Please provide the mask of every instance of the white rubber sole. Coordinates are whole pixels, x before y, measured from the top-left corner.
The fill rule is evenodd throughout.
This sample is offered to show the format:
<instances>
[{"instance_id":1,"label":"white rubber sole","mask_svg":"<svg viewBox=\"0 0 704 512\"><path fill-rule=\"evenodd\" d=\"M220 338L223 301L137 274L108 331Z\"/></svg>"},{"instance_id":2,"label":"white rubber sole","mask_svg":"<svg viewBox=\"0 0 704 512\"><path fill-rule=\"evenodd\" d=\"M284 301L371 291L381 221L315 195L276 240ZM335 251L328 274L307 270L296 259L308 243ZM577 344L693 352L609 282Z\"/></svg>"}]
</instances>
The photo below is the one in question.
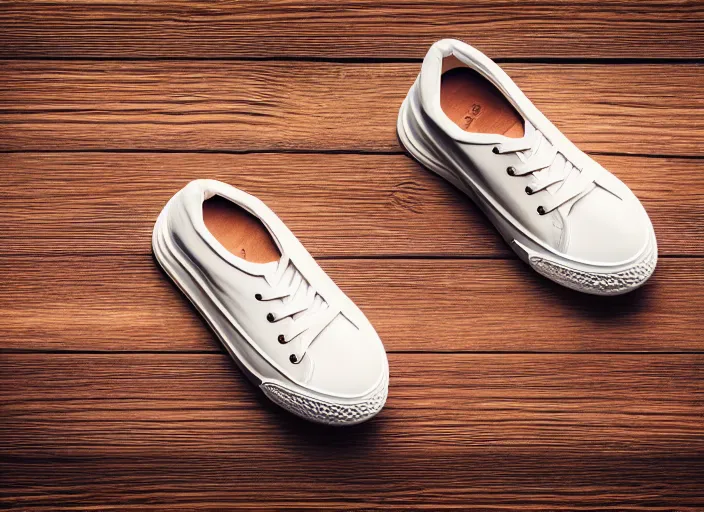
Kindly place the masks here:
<instances>
[{"instance_id":1,"label":"white rubber sole","mask_svg":"<svg viewBox=\"0 0 704 512\"><path fill-rule=\"evenodd\" d=\"M582 292L597 295L620 295L631 291L643 285L653 273L657 260L657 245L652 228L649 242L635 258L623 264L610 266L593 265L572 260L548 248L525 234L513 219L484 193L472 176L472 170L460 165L438 147L423 125L425 121L416 117L409 103L414 96L415 83L400 108L397 124L397 132L399 140L409 154L425 167L451 183L476 203L494 225L505 240L518 256L540 274L566 287Z\"/></svg>"},{"instance_id":2,"label":"white rubber sole","mask_svg":"<svg viewBox=\"0 0 704 512\"><path fill-rule=\"evenodd\" d=\"M358 424L375 416L383 407L387 398L388 378L388 371L377 387L364 396L352 399L324 395L305 388L289 380L269 364L251 345L244 335L223 312L222 306L208 293L207 286L170 237L164 225L164 221L169 205L168 203L160 214L153 230L152 247L155 258L164 271L168 275L204 318L235 362L252 383L259 387L270 400L289 412L308 420L327 425L341 426Z\"/></svg>"}]
</instances>

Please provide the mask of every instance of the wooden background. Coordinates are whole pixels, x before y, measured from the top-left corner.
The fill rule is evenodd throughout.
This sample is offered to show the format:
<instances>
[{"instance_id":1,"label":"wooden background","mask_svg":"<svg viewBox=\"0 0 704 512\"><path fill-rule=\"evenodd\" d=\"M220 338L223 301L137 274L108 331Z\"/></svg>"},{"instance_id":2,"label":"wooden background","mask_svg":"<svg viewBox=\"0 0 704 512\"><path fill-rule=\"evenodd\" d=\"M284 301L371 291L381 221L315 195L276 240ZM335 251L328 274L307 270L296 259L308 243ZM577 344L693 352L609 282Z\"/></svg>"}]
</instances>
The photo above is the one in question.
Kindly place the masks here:
<instances>
[{"instance_id":1,"label":"wooden background","mask_svg":"<svg viewBox=\"0 0 704 512\"><path fill-rule=\"evenodd\" d=\"M0 507L19 510L428 509L531 511L564 510L704 510L704 4L700 1L406 1L305 2L290 0L217 1L0 1ZM567 135L630 185L646 206L655 225L661 256L655 276L643 289L618 299L582 296L545 281L516 260L480 212L457 192L404 155L395 138L395 115L429 45L441 37L461 37L499 61L535 102ZM244 380L196 313L157 268L150 254L150 230L161 207L177 189L195 177L216 177L257 195L274 209L375 324L390 354L391 384L387 408L372 422L344 430L318 428L280 411Z\"/></svg>"}]
</instances>

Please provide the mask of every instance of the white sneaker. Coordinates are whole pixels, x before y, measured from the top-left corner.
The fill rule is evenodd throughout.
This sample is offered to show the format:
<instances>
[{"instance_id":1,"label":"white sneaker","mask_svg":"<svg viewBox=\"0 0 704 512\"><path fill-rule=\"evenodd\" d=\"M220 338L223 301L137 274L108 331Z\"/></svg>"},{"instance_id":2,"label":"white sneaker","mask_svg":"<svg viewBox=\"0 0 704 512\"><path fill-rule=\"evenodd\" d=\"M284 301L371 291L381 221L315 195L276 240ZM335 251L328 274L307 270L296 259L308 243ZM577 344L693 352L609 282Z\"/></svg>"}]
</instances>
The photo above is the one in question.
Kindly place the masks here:
<instances>
[{"instance_id":1,"label":"white sneaker","mask_svg":"<svg viewBox=\"0 0 704 512\"><path fill-rule=\"evenodd\" d=\"M511 79L487 56L459 40L440 40L431 47L423 62L421 71L401 107L397 127L400 140L410 154L426 167L448 180L478 204L516 253L539 273L569 288L598 295L620 295L641 286L654 271L657 259L657 246L651 221L641 204L628 187L571 143L525 96Z\"/></svg>"},{"instance_id":2,"label":"white sneaker","mask_svg":"<svg viewBox=\"0 0 704 512\"><path fill-rule=\"evenodd\" d=\"M331 280L278 217L258 199L226 184L211 180L195 180L174 195L161 212L154 228L152 244L157 261L202 314L230 354L246 374L274 403L299 416L323 424L350 425L365 421L378 413L386 402L388 382L388 364L384 348L377 334L362 312Z\"/></svg>"}]
</instances>

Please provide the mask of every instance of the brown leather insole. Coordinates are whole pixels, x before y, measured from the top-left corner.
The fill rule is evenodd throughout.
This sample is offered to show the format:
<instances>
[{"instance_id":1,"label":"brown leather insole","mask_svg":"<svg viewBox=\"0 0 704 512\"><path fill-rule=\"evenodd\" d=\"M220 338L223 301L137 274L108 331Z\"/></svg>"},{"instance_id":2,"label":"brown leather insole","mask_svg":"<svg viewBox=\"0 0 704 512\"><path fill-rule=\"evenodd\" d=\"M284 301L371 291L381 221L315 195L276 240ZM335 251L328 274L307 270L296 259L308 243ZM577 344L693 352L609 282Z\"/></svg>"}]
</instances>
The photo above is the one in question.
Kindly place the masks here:
<instances>
[{"instance_id":1,"label":"brown leather insole","mask_svg":"<svg viewBox=\"0 0 704 512\"><path fill-rule=\"evenodd\" d=\"M494 85L478 73L466 67L457 67L442 74L441 81L441 107L447 116L462 129L469 132L500 134L508 137L519 138L524 137L524 124L521 116Z\"/></svg>"},{"instance_id":2,"label":"brown leather insole","mask_svg":"<svg viewBox=\"0 0 704 512\"><path fill-rule=\"evenodd\" d=\"M247 261L255 263L266 263L279 260L281 256L277 246L266 227L261 222L261 221L239 206L224 198L217 195L203 202L203 216L206 227L217 240L231 253Z\"/></svg>"}]
</instances>

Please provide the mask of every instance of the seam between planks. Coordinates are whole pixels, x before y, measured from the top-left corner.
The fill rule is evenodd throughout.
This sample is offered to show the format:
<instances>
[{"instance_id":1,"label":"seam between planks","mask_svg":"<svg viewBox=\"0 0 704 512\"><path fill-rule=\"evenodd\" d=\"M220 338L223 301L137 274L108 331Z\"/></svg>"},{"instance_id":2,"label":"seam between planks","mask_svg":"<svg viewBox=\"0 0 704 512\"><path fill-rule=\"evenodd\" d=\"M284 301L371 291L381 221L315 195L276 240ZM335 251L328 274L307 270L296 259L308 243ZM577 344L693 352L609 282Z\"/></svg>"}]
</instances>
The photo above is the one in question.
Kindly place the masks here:
<instances>
[{"instance_id":1,"label":"seam between planks","mask_svg":"<svg viewBox=\"0 0 704 512\"><path fill-rule=\"evenodd\" d=\"M0 58L0 62L4 61L99 62L245 62L299 62L345 64L395 64L422 63L423 58L385 57L326 57L304 56L255 56L219 57L174 57L162 56L140 57L105 57L75 56L39 56L5 55ZM637 58L622 58L598 57L590 58L568 57L537 57L500 57L491 59L498 64L606 64L614 65L643 64L673 64L677 65L704 64L704 58Z\"/></svg>"},{"instance_id":2,"label":"seam between planks","mask_svg":"<svg viewBox=\"0 0 704 512\"><path fill-rule=\"evenodd\" d=\"M539 356L562 355L603 355L628 356L699 355L704 354L704 350L682 351L550 351L515 351L497 350L493 351L483 350L474 351L468 350L420 350L416 351L410 350L386 350L387 354L418 356L427 355L513 355ZM217 355L230 358L223 349L203 350L175 350L171 351L165 350L108 350L48 349L16 349L4 348L0 350L0 355L5 354L36 355L40 354L93 355Z\"/></svg>"},{"instance_id":3,"label":"seam between planks","mask_svg":"<svg viewBox=\"0 0 704 512\"><path fill-rule=\"evenodd\" d=\"M88 149L16 149L10 150L0 149L0 154L116 154L185 154L240 155L260 154L325 155L382 155L386 156L401 155L412 159L404 150L360 150L338 149L264 149L242 150L208 149L197 149L181 150L160 148L150 149L96 148ZM588 155L603 156L663 159L704 160L704 155L668 154L661 153L651 154L599 151L589 151ZM0 122L0 127L4 123Z\"/></svg>"}]
</instances>

